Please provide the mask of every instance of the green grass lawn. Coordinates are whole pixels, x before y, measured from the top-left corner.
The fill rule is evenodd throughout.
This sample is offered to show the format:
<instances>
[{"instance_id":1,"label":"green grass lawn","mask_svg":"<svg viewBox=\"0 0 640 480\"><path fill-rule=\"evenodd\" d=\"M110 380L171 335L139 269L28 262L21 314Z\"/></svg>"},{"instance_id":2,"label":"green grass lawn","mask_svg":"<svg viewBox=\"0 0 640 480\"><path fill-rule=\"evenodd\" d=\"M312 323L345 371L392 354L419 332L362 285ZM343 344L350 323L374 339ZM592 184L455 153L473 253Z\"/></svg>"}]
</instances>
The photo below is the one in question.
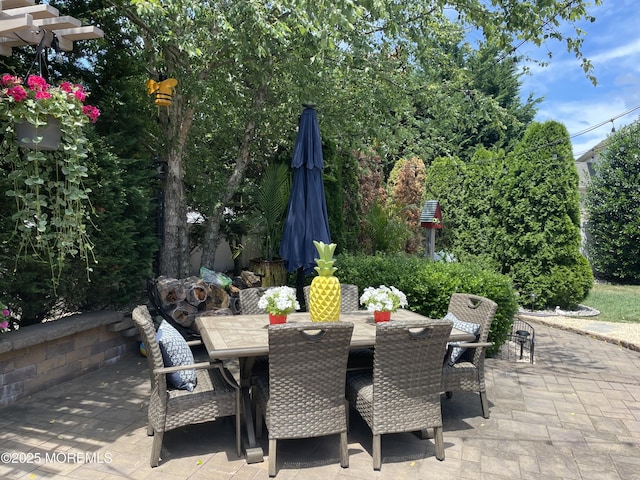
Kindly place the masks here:
<instances>
[{"instance_id":1,"label":"green grass lawn","mask_svg":"<svg viewBox=\"0 0 640 480\"><path fill-rule=\"evenodd\" d=\"M595 284L582 304L599 310L601 313L595 318L602 321L635 323L640 323L640 286L599 284Z\"/></svg>"}]
</instances>

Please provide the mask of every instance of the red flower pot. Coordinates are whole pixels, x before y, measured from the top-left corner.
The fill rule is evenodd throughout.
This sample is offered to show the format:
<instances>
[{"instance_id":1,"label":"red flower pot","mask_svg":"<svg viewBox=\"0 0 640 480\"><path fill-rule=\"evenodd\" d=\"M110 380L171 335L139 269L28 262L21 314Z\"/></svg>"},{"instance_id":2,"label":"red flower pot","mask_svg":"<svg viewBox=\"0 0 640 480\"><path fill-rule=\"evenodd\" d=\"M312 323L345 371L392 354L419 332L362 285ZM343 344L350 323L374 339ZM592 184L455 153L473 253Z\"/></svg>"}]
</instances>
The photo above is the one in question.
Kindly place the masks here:
<instances>
[{"instance_id":1,"label":"red flower pot","mask_svg":"<svg viewBox=\"0 0 640 480\"><path fill-rule=\"evenodd\" d=\"M377 322L384 322L389 321L391 316L391 312L389 311L374 311L374 321Z\"/></svg>"},{"instance_id":2,"label":"red flower pot","mask_svg":"<svg viewBox=\"0 0 640 480\"><path fill-rule=\"evenodd\" d=\"M269 318L270 324L282 324L286 322L287 316L288 315L281 315L273 314L269 313Z\"/></svg>"}]
</instances>

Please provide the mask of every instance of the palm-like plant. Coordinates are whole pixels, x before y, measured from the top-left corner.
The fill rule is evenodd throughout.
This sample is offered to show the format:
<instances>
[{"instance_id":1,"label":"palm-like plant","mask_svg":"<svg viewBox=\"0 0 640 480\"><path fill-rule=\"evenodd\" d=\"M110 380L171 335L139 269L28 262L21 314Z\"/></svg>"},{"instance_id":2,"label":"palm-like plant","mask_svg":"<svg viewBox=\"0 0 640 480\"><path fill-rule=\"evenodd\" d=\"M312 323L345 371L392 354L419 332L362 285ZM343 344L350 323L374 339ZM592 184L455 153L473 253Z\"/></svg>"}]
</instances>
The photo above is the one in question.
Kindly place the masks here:
<instances>
[{"instance_id":1,"label":"palm-like plant","mask_svg":"<svg viewBox=\"0 0 640 480\"><path fill-rule=\"evenodd\" d=\"M277 256L283 229L283 222L291 188L291 179L288 166L284 164L270 164L265 171L257 190L256 201L256 212L258 217L257 226L263 239L261 253L264 260L271 261Z\"/></svg>"}]
</instances>

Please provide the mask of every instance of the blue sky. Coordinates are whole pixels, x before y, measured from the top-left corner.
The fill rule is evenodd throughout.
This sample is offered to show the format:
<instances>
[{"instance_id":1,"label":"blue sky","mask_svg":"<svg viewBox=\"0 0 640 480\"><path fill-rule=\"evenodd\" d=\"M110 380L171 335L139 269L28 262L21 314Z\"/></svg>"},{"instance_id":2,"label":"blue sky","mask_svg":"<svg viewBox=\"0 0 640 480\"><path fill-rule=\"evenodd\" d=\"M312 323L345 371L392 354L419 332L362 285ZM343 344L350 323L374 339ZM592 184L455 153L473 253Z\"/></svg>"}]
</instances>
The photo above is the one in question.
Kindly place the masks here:
<instances>
[{"instance_id":1,"label":"blue sky","mask_svg":"<svg viewBox=\"0 0 640 480\"><path fill-rule=\"evenodd\" d=\"M532 74L523 76L522 96L526 98L531 91L537 97L545 97L538 107L537 121L555 120L564 124L572 136L573 152L576 158L585 153L610 134L613 126L617 128L637 120L640 114L640 2L636 0L604 0L604 4L598 7L591 7L589 11L597 20L593 23L580 23L581 28L587 32L584 38L583 51L593 64L598 85L594 86L584 73L573 53L567 52L565 46L556 41L548 43L539 48L532 44L525 44L518 50L519 54L545 59L548 50L554 54L547 67L531 66ZM573 135L605 122L602 126L582 135ZM572 33L571 27L566 26L560 29L564 33ZM639 108L629 114L616 118L620 115L639 106Z\"/></svg>"}]
</instances>

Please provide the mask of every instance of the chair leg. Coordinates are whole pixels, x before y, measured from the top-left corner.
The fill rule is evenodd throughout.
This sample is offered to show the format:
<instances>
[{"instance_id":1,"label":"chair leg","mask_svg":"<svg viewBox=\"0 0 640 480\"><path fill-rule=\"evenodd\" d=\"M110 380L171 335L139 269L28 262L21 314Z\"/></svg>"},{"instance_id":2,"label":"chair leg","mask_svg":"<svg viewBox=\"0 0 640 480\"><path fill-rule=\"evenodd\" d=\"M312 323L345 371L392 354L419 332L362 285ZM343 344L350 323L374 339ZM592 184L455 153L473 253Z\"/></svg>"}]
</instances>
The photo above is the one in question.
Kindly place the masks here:
<instances>
[{"instance_id":1,"label":"chair leg","mask_svg":"<svg viewBox=\"0 0 640 480\"><path fill-rule=\"evenodd\" d=\"M241 438L241 419L239 411L235 416L236 441L236 448L238 457L242 457Z\"/></svg>"},{"instance_id":2,"label":"chair leg","mask_svg":"<svg viewBox=\"0 0 640 480\"><path fill-rule=\"evenodd\" d=\"M259 405L256 404L255 413L255 435L258 439L262 438L263 416L262 410Z\"/></svg>"},{"instance_id":3,"label":"chair leg","mask_svg":"<svg viewBox=\"0 0 640 480\"><path fill-rule=\"evenodd\" d=\"M481 390L480 395L482 410L482 414L485 419L488 419L490 415L489 411L487 395L486 396L486 391L482 391Z\"/></svg>"},{"instance_id":4,"label":"chair leg","mask_svg":"<svg viewBox=\"0 0 640 480\"><path fill-rule=\"evenodd\" d=\"M147 435L149 436L153 436L154 434L154 429L151 424L152 423L148 423L147 430Z\"/></svg>"},{"instance_id":5,"label":"chair leg","mask_svg":"<svg viewBox=\"0 0 640 480\"><path fill-rule=\"evenodd\" d=\"M381 468L381 435L373 435L373 442L372 446L373 454L373 469L379 471Z\"/></svg>"},{"instance_id":6,"label":"chair leg","mask_svg":"<svg viewBox=\"0 0 640 480\"><path fill-rule=\"evenodd\" d=\"M340 435L340 464L342 468L348 468L349 466L348 441L347 438L347 433L343 431Z\"/></svg>"},{"instance_id":7,"label":"chair leg","mask_svg":"<svg viewBox=\"0 0 640 480\"><path fill-rule=\"evenodd\" d=\"M345 410L346 424L347 434L348 434L350 430L349 429L350 416L349 412L350 406L348 400L345 399Z\"/></svg>"},{"instance_id":8,"label":"chair leg","mask_svg":"<svg viewBox=\"0 0 640 480\"><path fill-rule=\"evenodd\" d=\"M151 467L158 467L160 457L164 432L160 432L156 431L154 437L152 447L150 462Z\"/></svg>"},{"instance_id":9,"label":"chair leg","mask_svg":"<svg viewBox=\"0 0 640 480\"><path fill-rule=\"evenodd\" d=\"M277 439L269 439L269 468L268 467L270 477L276 477L276 445Z\"/></svg>"},{"instance_id":10,"label":"chair leg","mask_svg":"<svg viewBox=\"0 0 640 480\"><path fill-rule=\"evenodd\" d=\"M434 427L435 451L436 458L442 462L445 458L444 446L443 437L443 427Z\"/></svg>"}]
</instances>

